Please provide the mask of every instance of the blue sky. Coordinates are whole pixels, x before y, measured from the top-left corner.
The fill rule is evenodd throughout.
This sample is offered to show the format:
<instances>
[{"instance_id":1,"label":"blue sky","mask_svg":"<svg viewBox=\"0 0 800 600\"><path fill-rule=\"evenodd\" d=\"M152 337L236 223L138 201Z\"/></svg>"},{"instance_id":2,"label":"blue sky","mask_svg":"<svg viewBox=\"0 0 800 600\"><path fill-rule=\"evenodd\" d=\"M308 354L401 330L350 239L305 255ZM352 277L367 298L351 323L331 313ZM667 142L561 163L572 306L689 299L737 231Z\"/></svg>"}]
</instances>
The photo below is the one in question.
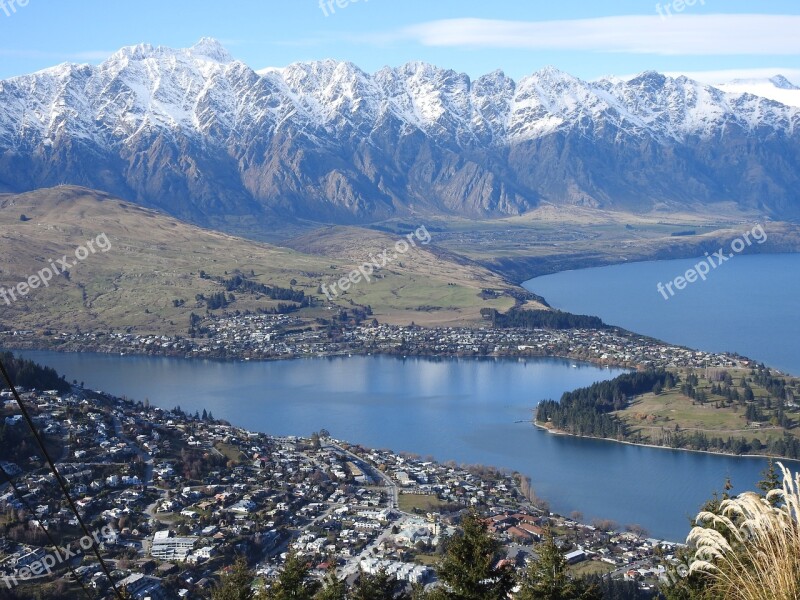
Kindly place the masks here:
<instances>
[{"instance_id":1,"label":"blue sky","mask_svg":"<svg viewBox=\"0 0 800 600\"><path fill-rule=\"evenodd\" d=\"M99 62L120 47L144 42L175 47L188 47L204 36L218 38L234 56L255 69L323 58L350 60L368 72L418 59L477 76L500 68L516 79L549 64L587 80L606 75L626 76L650 69L666 72L686 72L707 80L729 79L735 75L754 76L781 72L800 85L800 3L796 0L674 0L670 2L646 0L585 1L491 0L248 0L233 2L198 0L141 0L126 2L111 0L28 0L0 1L0 78L23 74L64 62Z\"/></svg>"}]
</instances>

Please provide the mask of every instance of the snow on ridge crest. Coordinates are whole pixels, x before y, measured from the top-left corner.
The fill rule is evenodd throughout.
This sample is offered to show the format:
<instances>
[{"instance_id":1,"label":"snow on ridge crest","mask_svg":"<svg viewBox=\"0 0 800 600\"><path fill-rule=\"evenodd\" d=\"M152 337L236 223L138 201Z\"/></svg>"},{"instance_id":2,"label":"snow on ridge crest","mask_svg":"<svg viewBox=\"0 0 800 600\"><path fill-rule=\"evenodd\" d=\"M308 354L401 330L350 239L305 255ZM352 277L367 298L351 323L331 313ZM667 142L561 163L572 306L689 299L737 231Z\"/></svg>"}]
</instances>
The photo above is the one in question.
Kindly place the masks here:
<instances>
[{"instance_id":1,"label":"snow on ridge crest","mask_svg":"<svg viewBox=\"0 0 800 600\"><path fill-rule=\"evenodd\" d=\"M314 137L362 135L381 126L387 114L400 121L404 130L417 129L448 144L507 145L548 135L560 129L579 128L587 134L611 125L635 136L648 135L661 140L681 140L689 136L709 136L727 123L735 122L751 130L766 127L791 133L800 119L800 110L772 102L765 104L738 101L741 94L731 93L682 77L670 78L650 70L630 79L607 78L588 83L549 65L516 82L499 70L472 80L465 74L418 61L368 74L353 64L329 59L255 71L237 61L214 39L204 38L188 50L142 44L122 48L98 66L64 65L0 82L0 139L6 146L21 143L20 132L35 129L39 138L73 134L107 143L110 130L118 141L144 128L187 129L193 135L211 135L224 140L232 135L237 123L260 124L269 131L279 120L293 120L302 130L312 129ZM77 116L66 121L58 117L66 113Z\"/></svg>"}]
</instances>

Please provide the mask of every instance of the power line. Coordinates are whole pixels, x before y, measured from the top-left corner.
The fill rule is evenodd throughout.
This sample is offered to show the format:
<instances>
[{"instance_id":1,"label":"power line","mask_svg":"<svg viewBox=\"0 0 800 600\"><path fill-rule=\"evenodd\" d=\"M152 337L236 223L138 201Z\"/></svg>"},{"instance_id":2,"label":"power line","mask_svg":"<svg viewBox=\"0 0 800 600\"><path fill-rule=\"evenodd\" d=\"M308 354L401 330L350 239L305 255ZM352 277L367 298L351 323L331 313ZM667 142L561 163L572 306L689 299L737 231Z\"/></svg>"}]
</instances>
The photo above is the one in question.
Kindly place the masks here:
<instances>
[{"instance_id":1,"label":"power line","mask_svg":"<svg viewBox=\"0 0 800 600\"><path fill-rule=\"evenodd\" d=\"M58 483L61 490L85 535L90 539L93 539L78 510L73 500L70 495L66 486L36 429L35 425L19 395L1 358L0 361L0 370L33 436L37 443L42 454L54 475ZM115 595L120 600L124 600L124 598L118 589L102 557L96 544L92 543L91 547L111 585Z\"/></svg>"},{"instance_id":2,"label":"power line","mask_svg":"<svg viewBox=\"0 0 800 600\"><path fill-rule=\"evenodd\" d=\"M2 472L10 486L11 486L17 498L23 503L25 507L31 514L36 514L35 513L30 504L25 498L14 482L11 476L0 466L0 472ZM75 570L68 561L67 566L75 578L76 582L80 585L86 595L90 600L94 600L94 598ZM51 534L45 526L39 520L39 524L50 542L56 549L59 547Z\"/></svg>"}]
</instances>

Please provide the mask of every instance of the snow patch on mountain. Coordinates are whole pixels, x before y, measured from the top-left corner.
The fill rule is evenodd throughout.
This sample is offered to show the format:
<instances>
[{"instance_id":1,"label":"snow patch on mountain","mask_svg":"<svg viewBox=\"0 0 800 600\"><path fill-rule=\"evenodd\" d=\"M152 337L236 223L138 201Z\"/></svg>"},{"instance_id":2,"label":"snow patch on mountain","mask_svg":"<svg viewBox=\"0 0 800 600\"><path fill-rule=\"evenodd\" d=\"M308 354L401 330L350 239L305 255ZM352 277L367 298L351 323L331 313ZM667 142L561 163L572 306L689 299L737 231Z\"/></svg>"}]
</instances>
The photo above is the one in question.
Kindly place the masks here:
<instances>
[{"instance_id":1,"label":"snow patch on mountain","mask_svg":"<svg viewBox=\"0 0 800 600\"><path fill-rule=\"evenodd\" d=\"M550 66L516 82L497 71L472 81L467 75L418 61L369 75L351 63L326 60L265 69L257 73L235 60L216 39L204 38L189 49L175 49L145 44L122 48L98 66L68 64L0 82L0 140L5 148L51 142L62 135L94 140L98 144L119 144L146 131L161 130L170 135L179 130L187 135L229 139L240 126L258 123L269 132L288 120L312 137L366 135L390 116L398 120L405 131L420 130L433 138L462 147L478 145L502 146L536 139L562 129L579 129L589 136L608 127L619 127L631 136L649 135L662 140L683 140L692 136L710 137L721 127L734 122L748 128L792 129L797 121L800 90L785 80L735 82L714 88L683 77L671 78L649 71L626 81L614 77L588 83ZM744 92L792 105L742 101Z\"/></svg>"},{"instance_id":2,"label":"snow patch on mountain","mask_svg":"<svg viewBox=\"0 0 800 600\"><path fill-rule=\"evenodd\" d=\"M65 182L95 187L202 222L208 217L265 210L334 222L382 218L421 206L434 212L475 216L520 214L541 201L638 209L657 204L689 205L699 202L734 201L750 209L764 206L778 214L797 215L800 108L776 101L774 95L800 92L786 79L772 78L764 95L753 95L755 81L713 87L683 76L671 77L651 71L627 78L609 77L588 83L550 65L516 81L498 70L474 79L465 74L418 61L369 73L349 62L321 60L256 71L231 56L219 42L206 37L190 48L176 49L142 44L121 49L97 66L66 64L0 82L0 190L17 191Z\"/></svg>"}]
</instances>

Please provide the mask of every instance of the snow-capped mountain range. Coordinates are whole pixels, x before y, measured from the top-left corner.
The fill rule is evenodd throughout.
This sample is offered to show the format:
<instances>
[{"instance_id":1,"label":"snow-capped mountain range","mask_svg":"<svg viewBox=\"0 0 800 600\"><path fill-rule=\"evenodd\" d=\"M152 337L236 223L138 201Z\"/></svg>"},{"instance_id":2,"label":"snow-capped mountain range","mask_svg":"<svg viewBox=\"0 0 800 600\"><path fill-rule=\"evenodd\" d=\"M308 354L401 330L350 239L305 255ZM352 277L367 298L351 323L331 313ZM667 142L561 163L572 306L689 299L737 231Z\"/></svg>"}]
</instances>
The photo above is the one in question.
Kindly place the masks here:
<instances>
[{"instance_id":1,"label":"snow-capped mountain range","mask_svg":"<svg viewBox=\"0 0 800 600\"><path fill-rule=\"evenodd\" d=\"M257 223L267 216L334 222L362 222L415 212L485 217L524 213L541 202L633 209L730 202L780 218L800 218L800 109L738 90L724 91L683 77L671 78L650 71L628 80L606 79L588 83L549 66L515 82L498 70L474 80L465 75L418 61L368 74L351 63L326 60L255 71L232 57L217 41L206 38L187 50L142 45L121 49L98 66L66 64L0 82L0 191L22 191L66 182L96 188L204 224L246 220Z\"/></svg>"}]
</instances>

